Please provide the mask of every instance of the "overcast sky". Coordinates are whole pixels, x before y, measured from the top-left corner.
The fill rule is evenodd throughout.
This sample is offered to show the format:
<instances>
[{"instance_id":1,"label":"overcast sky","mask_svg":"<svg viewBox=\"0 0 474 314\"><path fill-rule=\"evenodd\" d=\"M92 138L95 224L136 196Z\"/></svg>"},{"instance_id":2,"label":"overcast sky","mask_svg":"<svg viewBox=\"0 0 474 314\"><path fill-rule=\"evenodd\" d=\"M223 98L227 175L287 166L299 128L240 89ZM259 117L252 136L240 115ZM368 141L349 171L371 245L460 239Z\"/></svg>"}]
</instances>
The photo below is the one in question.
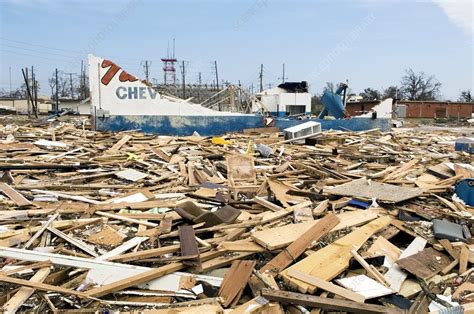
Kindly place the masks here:
<instances>
[{"instance_id":1,"label":"overcast sky","mask_svg":"<svg viewBox=\"0 0 474 314\"><path fill-rule=\"evenodd\" d=\"M9 90L10 77L14 89L21 84L21 68L34 66L42 88L40 94L50 94L47 81L56 67L64 72L79 73L82 59L86 62L88 53L111 59L136 76L144 77L143 60L151 60L151 76L161 82L163 77L160 58L166 56L168 47L176 37L176 58L186 62L186 82L196 82L201 71L203 82L211 83L214 77L213 62L217 60L220 79L248 86L253 83L257 87L260 64L264 64L263 82L265 86L279 84L282 76L282 64L286 63L286 75L289 81L309 81L312 93L320 93L326 82L339 82L348 80L352 91L358 93L367 87L379 89L398 84L406 69L411 68L435 76L442 84L442 99L457 99L461 90L474 89L473 49L474 45L473 0L440 0L412 1L408 0L310 1L278 1L264 0L212 1L82 0L1 0L0 88Z\"/></svg>"}]
</instances>

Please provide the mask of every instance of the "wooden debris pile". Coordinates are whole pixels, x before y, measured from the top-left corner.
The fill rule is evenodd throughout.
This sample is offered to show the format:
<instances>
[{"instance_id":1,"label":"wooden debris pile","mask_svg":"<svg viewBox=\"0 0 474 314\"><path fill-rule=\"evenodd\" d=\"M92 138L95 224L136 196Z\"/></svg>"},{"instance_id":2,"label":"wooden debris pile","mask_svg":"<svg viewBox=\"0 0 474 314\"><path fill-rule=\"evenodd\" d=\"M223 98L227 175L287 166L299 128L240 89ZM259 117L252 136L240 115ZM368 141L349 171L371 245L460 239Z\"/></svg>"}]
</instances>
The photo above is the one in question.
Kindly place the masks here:
<instances>
[{"instance_id":1,"label":"wooden debris pile","mask_svg":"<svg viewBox=\"0 0 474 314\"><path fill-rule=\"evenodd\" d=\"M430 133L403 129L384 134L377 130L361 132L326 131L311 138L285 140L276 128L247 130L242 134L231 134L223 138L153 136L137 132L103 133L86 130L83 125L57 121L41 125L6 123L0 126L0 282L1 303L3 311L93 312L107 309L161 313L317 313L331 311L370 313L448 311L474 311L474 248L471 237L474 210L454 194L453 187L460 180L473 177L470 155L454 151L455 134L446 132Z\"/></svg>"}]
</instances>

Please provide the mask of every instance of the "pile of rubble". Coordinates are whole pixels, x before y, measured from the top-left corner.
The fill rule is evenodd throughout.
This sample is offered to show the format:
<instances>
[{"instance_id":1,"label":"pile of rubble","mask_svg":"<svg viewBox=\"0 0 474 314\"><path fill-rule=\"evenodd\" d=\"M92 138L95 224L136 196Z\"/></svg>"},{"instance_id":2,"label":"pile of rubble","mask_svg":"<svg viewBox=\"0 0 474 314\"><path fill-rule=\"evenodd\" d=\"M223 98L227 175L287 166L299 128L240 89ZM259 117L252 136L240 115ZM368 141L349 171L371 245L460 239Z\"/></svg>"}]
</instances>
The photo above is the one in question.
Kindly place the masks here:
<instances>
[{"instance_id":1,"label":"pile of rubble","mask_svg":"<svg viewBox=\"0 0 474 314\"><path fill-rule=\"evenodd\" d=\"M209 138L199 136L177 137L154 136L137 132L105 133L89 131L81 124L54 122L16 124L4 118L0 127L0 222L0 293L4 311L94 312L98 309L163 313L300 313L330 311L377 313L409 311L415 313L431 311L448 313L474 311L474 278L471 266L474 260L471 232L474 209L464 195L454 195L454 187L474 177L469 153L454 151L456 135L446 132L426 133L401 129L388 133L372 130L361 132L326 131L309 137L286 140L275 128L245 130L243 134Z\"/></svg>"}]
</instances>

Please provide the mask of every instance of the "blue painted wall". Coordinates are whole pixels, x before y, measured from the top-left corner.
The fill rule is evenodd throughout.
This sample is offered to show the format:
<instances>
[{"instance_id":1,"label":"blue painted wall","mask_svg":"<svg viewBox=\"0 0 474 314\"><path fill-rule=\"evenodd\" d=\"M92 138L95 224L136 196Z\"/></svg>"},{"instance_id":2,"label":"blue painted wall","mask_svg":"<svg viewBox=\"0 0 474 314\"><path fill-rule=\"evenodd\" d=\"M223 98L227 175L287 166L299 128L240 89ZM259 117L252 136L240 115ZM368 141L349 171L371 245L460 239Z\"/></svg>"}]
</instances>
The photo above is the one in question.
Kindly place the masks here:
<instances>
[{"instance_id":1,"label":"blue painted wall","mask_svg":"<svg viewBox=\"0 0 474 314\"><path fill-rule=\"evenodd\" d=\"M96 129L106 131L119 131L139 129L144 132L165 135L187 136L192 135L194 131L198 132L202 136L218 135L230 132L240 132L244 129L249 128L256 128L265 126L262 116L248 115L250 116L112 116L102 119L96 117Z\"/></svg>"},{"instance_id":2,"label":"blue painted wall","mask_svg":"<svg viewBox=\"0 0 474 314\"><path fill-rule=\"evenodd\" d=\"M203 136L220 135L229 132L241 132L243 129L264 127L264 122L262 116L254 116L252 115L242 116L144 116L111 116L107 118L95 118L95 124L97 130L118 132L128 130L140 130L143 132L164 135L170 135L183 136L192 135L194 130ZM284 129L304 122L313 121L320 122L323 130L333 129L336 130L345 130L360 131L377 128L386 131L390 129L390 119L355 118L344 120L329 120L319 119L293 120L280 118L275 120L275 126Z\"/></svg>"}]
</instances>

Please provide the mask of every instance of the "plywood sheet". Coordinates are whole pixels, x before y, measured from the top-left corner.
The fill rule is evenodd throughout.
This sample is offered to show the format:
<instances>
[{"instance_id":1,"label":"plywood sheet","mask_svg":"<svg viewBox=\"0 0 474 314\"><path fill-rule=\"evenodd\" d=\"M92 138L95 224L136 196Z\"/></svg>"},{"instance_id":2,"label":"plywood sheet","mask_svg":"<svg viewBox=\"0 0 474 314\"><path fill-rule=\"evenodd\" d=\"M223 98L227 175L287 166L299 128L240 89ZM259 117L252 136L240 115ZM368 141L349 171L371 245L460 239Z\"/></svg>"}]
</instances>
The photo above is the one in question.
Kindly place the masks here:
<instances>
[{"instance_id":1,"label":"plywood sheet","mask_svg":"<svg viewBox=\"0 0 474 314\"><path fill-rule=\"evenodd\" d=\"M395 203L414 198L422 194L423 190L420 188L403 187L401 186L382 183L372 181L362 178L363 179L354 180L348 183L337 186L334 188L325 190L328 194L347 196L366 199L376 199L383 202Z\"/></svg>"}]
</instances>

